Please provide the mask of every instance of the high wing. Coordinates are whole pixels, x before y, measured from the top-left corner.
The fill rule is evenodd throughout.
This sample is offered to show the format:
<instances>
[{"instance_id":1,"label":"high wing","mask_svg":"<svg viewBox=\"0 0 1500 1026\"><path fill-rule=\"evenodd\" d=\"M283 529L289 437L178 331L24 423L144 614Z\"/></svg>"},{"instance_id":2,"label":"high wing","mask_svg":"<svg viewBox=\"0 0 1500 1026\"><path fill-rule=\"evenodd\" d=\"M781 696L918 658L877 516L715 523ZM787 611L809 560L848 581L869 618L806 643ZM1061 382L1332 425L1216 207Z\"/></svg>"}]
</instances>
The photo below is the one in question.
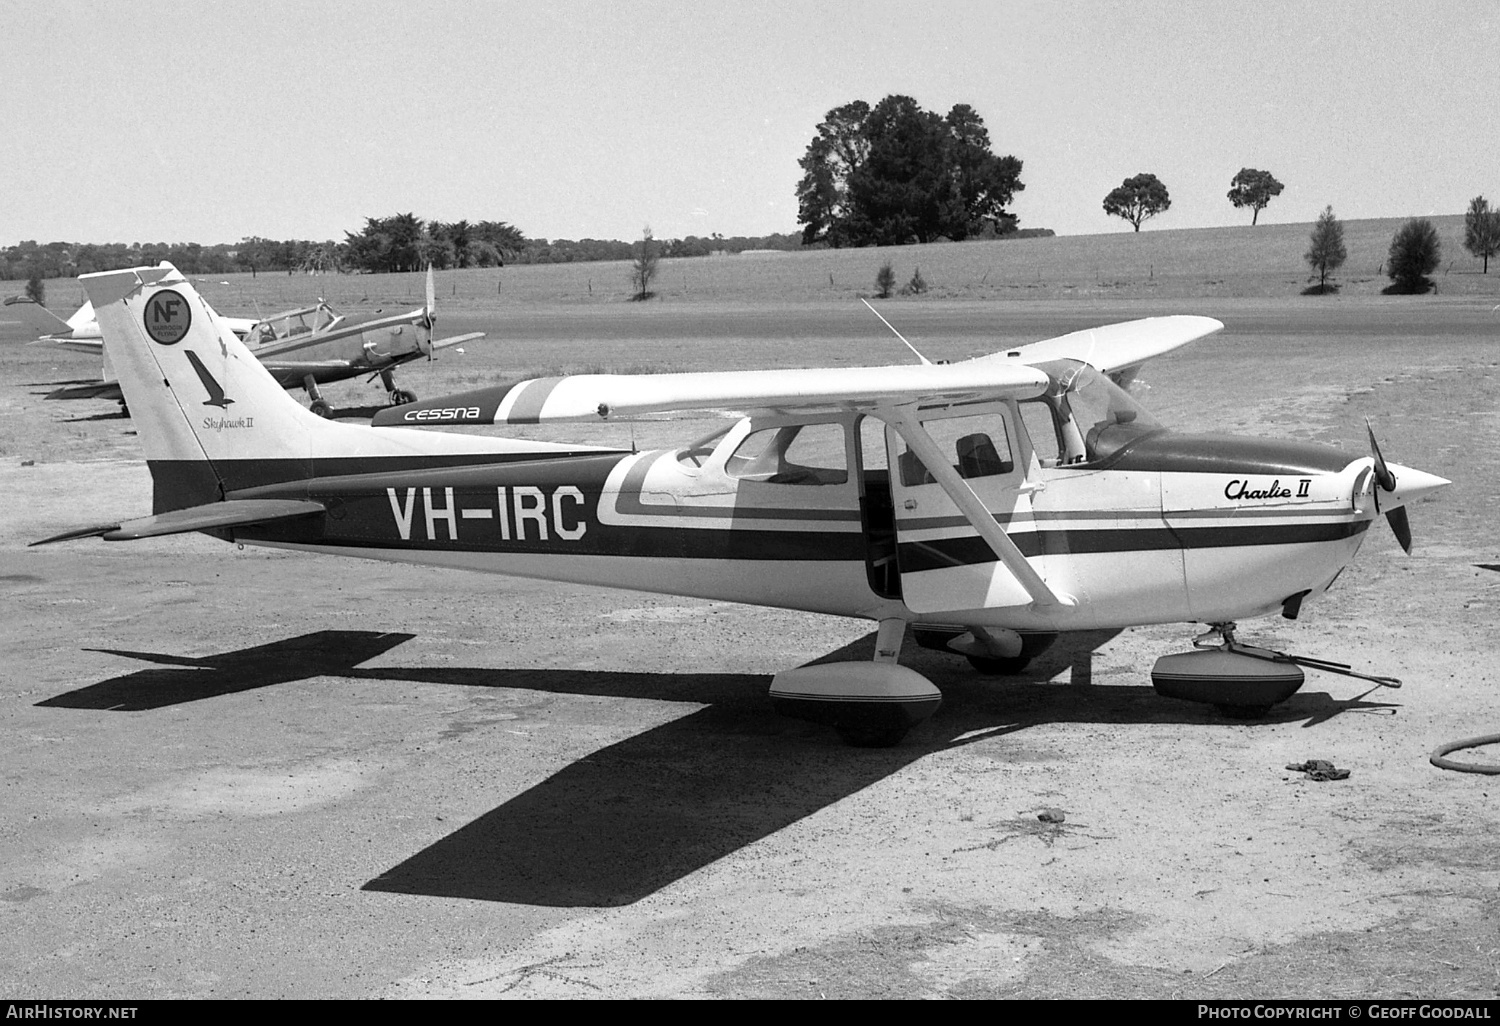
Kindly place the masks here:
<instances>
[{"instance_id":1,"label":"high wing","mask_svg":"<svg viewBox=\"0 0 1500 1026\"><path fill-rule=\"evenodd\" d=\"M464 424L530 424L605 419L659 412L715 408L817 411L966 402L989 398L1030 398L1046 390L1046 376L1033 365L1069 358L1088 363L1125 384L1145 361L1224 328L1221 322L1209 317L1178 315L1141 319L1077 332L961 363L911 366L677 373L646 375L579 375L535 379L493 386L381 411L373 418L373 426Z\"/></svg>"},{"instance_id":2,"label":"high wing","mask_svg":"<svg viewBox=\"0 0 1500 1026\"><path fill-rule=\"evenodd\" d=\"M980 358L976 362L1018 359L1027 365L1062 359L1075 359L1093 366L1123 386L1127 384L1145 361L1223 329L1223 323L1212 318L1187 314L1146 318L1088 329L1030 344L1008 352Z\"/></svg>"},{"instance_id":3,"label":"high wing","mask_svg":"<svg viewBox=\"0 0 1500 1026\"><path fill-rule=\"evenodd\" d=\"M1044 393L1049 379L1044 372L1014 361L983 364L970 360L962 364L620 375L580 375L532 379L383 410L374 415L373 426L461 424L529 424L600 420L661 412L704 409L832 411L968 402L988 398L1030 398Z\"/></svg>"}]
</instances>

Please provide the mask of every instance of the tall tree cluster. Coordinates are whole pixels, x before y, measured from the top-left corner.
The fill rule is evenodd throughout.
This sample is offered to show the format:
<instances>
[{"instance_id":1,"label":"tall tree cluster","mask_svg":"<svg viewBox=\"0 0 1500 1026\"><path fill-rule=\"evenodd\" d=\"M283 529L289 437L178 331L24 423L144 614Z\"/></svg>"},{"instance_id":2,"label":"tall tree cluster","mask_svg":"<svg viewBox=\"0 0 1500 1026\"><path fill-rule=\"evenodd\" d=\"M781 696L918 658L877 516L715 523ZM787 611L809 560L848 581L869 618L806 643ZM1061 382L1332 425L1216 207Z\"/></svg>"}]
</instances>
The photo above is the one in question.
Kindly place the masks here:
<instances>
[{"instance_id":1,"label":"tall tree cluster","mask_svg":"<svg viewBox=\"0 0 1500 1026\"><path fill-rule=\"evenodd\" d=\"M1023 162L1012 156L995 156L984 121L970 105L956 104L946 116L924 110L912 97L891 94L873 106L857 100L829 112L799 162L804 174L797 188L804 243L825 242L834 247L899 244L1002 234L1015 230L1017 219L1004 208L1024 186L1020 178Z\"/></svg>"},{"instance_id":2,"label":"tall tree cluster","mask_svg":"<svg viewBox=\"0 0 1500 1026\"><path fill-rule=\"evenodd\" d=\"M449 223L436 221L426 222L409 212L384 218L368 218L361 233L346 233L343 259L348 269L378 273L421 270L430 264L437 269L499 266L527 245L520 231L503 222L483 221L472 223L465 220Z\"/></svg>"}]
</instances>

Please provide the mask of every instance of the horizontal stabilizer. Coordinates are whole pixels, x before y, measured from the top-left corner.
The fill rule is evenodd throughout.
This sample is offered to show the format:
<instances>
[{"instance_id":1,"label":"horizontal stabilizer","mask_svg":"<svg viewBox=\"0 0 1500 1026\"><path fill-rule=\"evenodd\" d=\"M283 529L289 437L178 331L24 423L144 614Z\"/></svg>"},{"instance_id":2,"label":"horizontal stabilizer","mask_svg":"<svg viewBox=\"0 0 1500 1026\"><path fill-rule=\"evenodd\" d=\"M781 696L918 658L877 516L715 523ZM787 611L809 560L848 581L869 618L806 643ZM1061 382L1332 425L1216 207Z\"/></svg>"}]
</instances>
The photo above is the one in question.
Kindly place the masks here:
<instances>
[{"instance_id":1,"label":"horizontal stabilizer","mask_svg":"<svg viewBox=\"0 0 1500 1026\"><path fill-rule=\"evenodd\" d=\"M108 541L135 540L198 531L249 526L326 512L323 503L309 500L281 499L248 499L217 502L177 510L120 523L75 530L32 543L35 546L87 537L101 537Z\"/></svg>"},{"instance_id":2,"label":"horizontal stabilizer","mask_svg":"<svg viewBox=\"0 0 1500 1026\"><path fill-rule=\"evenodd\" d=\"M375 427L453 424L527 424L601 420L670 411L717 409L817 412L868 409L905 404L947 404L995 398L1031 398L1044 393L1048 380L1043 372L1016 362L967 361L963 363L901 366L672 373L645 375L582 375L533 379L390 408L377 413L371 422Z\"/></svg>"},{"instance_id":3,"label":"horizontal stabilizer","mask_svg":"<svg viewBox=\"0 0 1500 1026\"><path fill-rule=\"evenodd\" d=\"M7 317L14 317L26 324L41 337L66 337L72 334L73 327L41 304L26 296L13 296L4 300L3 306L9 308L6 312Z\"/></svg>"}]
</instances>

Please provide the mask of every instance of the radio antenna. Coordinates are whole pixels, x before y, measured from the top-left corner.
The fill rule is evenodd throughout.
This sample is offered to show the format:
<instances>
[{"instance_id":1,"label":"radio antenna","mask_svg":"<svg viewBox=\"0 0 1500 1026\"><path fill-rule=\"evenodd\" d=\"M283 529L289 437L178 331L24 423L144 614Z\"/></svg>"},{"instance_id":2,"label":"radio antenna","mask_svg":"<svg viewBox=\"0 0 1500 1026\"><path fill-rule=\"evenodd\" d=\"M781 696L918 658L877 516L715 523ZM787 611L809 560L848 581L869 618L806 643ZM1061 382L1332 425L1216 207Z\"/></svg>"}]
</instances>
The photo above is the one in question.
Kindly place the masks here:
<instances>
[{"instance_id":1,"label":"radio antenna","mask_svg":"<svg viewBox=\"0 0 1500 1026\"><path fill-rule=\"evenodd\" d=\"M888 328L913 352L924 365L928 365L932 363L878 312L867 300L861 296L861 300L878 319Z\"/></svg>"}]
</instances>

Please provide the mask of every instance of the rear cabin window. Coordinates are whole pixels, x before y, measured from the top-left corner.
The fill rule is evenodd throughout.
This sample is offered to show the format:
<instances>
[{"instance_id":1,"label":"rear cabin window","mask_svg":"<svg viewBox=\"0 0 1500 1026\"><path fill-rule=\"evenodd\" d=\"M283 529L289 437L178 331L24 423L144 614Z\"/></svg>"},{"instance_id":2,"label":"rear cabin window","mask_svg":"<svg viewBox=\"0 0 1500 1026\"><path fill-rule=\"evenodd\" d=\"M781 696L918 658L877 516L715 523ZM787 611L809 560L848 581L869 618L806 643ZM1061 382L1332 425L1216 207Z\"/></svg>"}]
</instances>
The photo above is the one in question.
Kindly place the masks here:
<instances>
[{"instance_id":1,"label":"rear cabin window","mask_svg":"<svg viewBox=\"0 0 1500 1026\"><path fill-rule=\"evenodd\" d=\"M725 470L729 477L772 484L811 485L845 484L848 480L847 452L843 425L835 423L794 425L758 430L748 435L726 462Z\"/></svg>"},{"instance_id":2,"label":"rear cabin window","mask_svg":"<svg viewBox=\"0 0 1500 1026\"><path fill-rule=\"evenodd\" d=\"M676 457L678 462L686 468L697 469L703 467L721 439L728 433L731 427L723 427L693 442L688 446L678 451Z\"/></svg>"}]
</instances>

